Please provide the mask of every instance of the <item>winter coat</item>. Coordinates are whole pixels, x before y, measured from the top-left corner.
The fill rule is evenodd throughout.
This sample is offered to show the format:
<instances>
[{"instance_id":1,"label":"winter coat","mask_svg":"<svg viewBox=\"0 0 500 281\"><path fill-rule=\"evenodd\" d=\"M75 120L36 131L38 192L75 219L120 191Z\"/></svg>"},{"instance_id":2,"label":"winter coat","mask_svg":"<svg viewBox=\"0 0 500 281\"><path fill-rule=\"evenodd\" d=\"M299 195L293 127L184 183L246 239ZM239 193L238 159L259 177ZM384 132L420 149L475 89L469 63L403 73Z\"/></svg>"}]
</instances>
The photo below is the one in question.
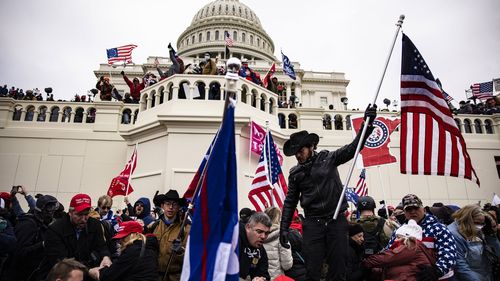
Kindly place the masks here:
<instances>
[{"instance_id":1,"label":"winter coat","mask_svg":"<svg viewBox=\"0 0 500 281\"><path fill-rule=\"evenodd\" d=\"M129 215L131 216L135 216L139 219L141 219L144 223L145 229L147 229L147 226L155 220L153 216L151 214L151 206L150 201L149 199L145 197L140 197L134 204L134 206L130 205L131 204L127 205L129 211ZM139 215L135 214L135 205L139 202L143 204L144 208L144 211L140 214Z\"/></svg>"},{"instance_id":2,"label":"winter coat","mask_svg":"<svg viewBox=\"0 0 500 281\"><path fill-rule=\"evenodd\" d=\"M139 101L140 99L140 91L145 88L145 86L144 81L143 81L137 85L136 85L125 75L123 75L123 78L129 87L130 91L130 94L134 101Z\"/></svg>"},{"instance_id":3,"label":"winter coat","mask_svg":"<svg viewBox=\"0 0 500 281\"><path fill-rule=\"evenodd\" d=\"M41 269L40 274L44 279L52 267L60 260L64 258L74 258L78 261L89 267L99 266L100 262L104 256L111 256L104 240L104 236L100 222L93 218L89 217L85 228L80 232L78 240L75 228L70 220L69 215L65 213L62 217L50 224L45 234L45 239L44 243L45 249L45 255L41 265Z\"/></svg>"},{"instance_id":4,"label":"winter coat","mask_svg":"<svg viewBox=\"0 0 500 281\"><path fill-rule=\"evenodd\" d=\"M244 225L240 223L239 238L239 259L240 269L239 273L240 279L247 279L248 275L252 281L256 277L263 277L267 280L271 280L268 270L268 259L266 251L263 245L259 248L255 248L250 245L246 233L246 229Z\"/></svg>"},{"instance_id":5,"label":"winter coat","mask_svg":"<svg viewBox=\"0 0 500 281\"><path fill-rule=\"evenodd\" d=\"M443 275L444 279L453 276L453 268L456 262L456 245L455 240L446 226L439 222L435 216L426 213L424 217L418 224L422 227L423 233L423 238L422 240L427 247L434 250L433 251L436 256L437 260L435 265ZM389 242L388 247L392 245L395 240L396 236L394 232Z\"/></svg>"},{"instance_id":6,"label":"winter coat","mask_svg":"<svg viewBox=\"0 0 500 281\"><path fill-rule=\"evenodd\" d=\"M386 250L378 254L372 255L368 257L363 261L363 265L370 268L383 268L384 270L385 279L403 281L416 281L416 274L421 270L416 266L421 265L426 265L431 266L434 264L435 260L433 256L432 251L425 246L421 242L417 241L417 246L415 249L411 249L403 245L399 245L391 249Z\"/></svg>"},{"instance_id":7,"label":"winter coat","mask_svg":"<svg viewBox=\"0 0 500 281\"><path fill-rule=\"evenodd\" d=\"M209 59L203 68L202 74L205 75L216 75L217 73L217 67L215 62L214 59Z\"/></svg>"},{"instance_id":8,"label":"winter coat","mask_svg":"<svg viewBox=\"0 0 500 281\"><path fill-rule=\"evenodd\" d=\"M305 214L305 218L319 218L332 217L334 213L341 194L343 186L338 173L337 166L345 163L354 157L355 151L361 135L361 129L353 142L334 151L323 150L315 154L303 164L299 164L291 168L289 178L288 192L284 202L282 219L281 224L281 228L288 229L291 223L295 209L299 200ZM342 212L346 210L348 206L344 197L340 210ZM367 132L365 137L369 136L374 127L370 127Z\"/></svg>"},{"instance_id":9,"label":"winter coat","mask_svg":"<svg viewBox=\"0 0 500 281\"><path fill-rule=\"evenodd\" d=\"M28 213L20 216L18 219L18 223L15 228L15 232L17 239L17 246L13 258L12 266L10 271L12 272L11 278L14 280L27 280L31 275L36 276L36 272L44 256L44 249L43 244L45 233L48 227L42 221L42 219L32 213Z\"/></svg>"},{"instance_id":10,"label":"winter coat","mask_svg":"<svg viewBox=\"0 0 500 281\"><path fill-rule=\"evenodd\" d=\"M178 218L174 223L168 224L164 221L160 221L154 229L153 233L158 240L159 245L158 266L159 272L164 275L167 265L168 261L172 253L171 249L173 241L177 238L181 230L181 222ZM169 269L169 275L170 280L180 280L184 255L179 255L175 254L171 262ZM184 236L181 236L182 240L182 244L185 249L188 234L190 229L190 225L185 225Z\"/></svg>"},{"instance_id":11,"label":"winter coat","mask_svg":"<svg viewBox=\"0 0 500 281\"><path fill-rule=\"evenodd\" d=\"M268 259L268 271L271 278L270 280L274 280L278 276L282 274L287 270L291 268L293 264L293 260L291 250L291 248L285 248L280 244L279 239L280 233L278 224L272 224L270 231L271 232L268 236L263 245L266 251Z\"/></svg>"},{"instance_id":12,"label":"winter coat","mask_svg":"<svg viewBox=\"0 0 500 281\"><path fill-rule=\"evenodd\" d=\"M363 280L364 274L361 265L363 259L364 253L364 248L362 245L358 245L356 242L349 238L348 256L346 265L347 271L347 281L359 281Z\"/></svg>"},{"instance_id":13,"label":"winter coat","mask_svg":"<svg viewBox=\"0 0 500 281\"><path fill-rule=\"evenodd\" d=\"M102 92L100 94L100 99L103 101L111 101L112 97L112 91L114 87L112 84L107 84L102 81L98 81L95 88Z\"/></svg>"},{"instance_id":14,"label":"winter coat","mask_svg":"<svg viewBox=\"0 0 500 281\"><path fill-rule=\"evenodd\" d=\"M448 226L448 228L455 239L457 247L457 261L455 269L455 275L457 280L486 281L492 280L491 271L492 270L489 262L485 254L483 242L480 238L478 241L468 241L459 233L458 224L454 222Z\"/></svg>"},{"instance_id":15,"label":"winter coat","mask_svg":"<svg viewBox=\"0 0 500 281\"><path fill-rule=\"evenodd\" d=\"M148 239L144 247L144 251L141 257L141 250L143 246L143 242L141 240L137 240L122 251L121 255L116 259L110 267L105 267L100 270L100 281L113 281L117 280L124 281L158 281L157 250L157 243L155 247Z\"/></svg>"}]
</instances>

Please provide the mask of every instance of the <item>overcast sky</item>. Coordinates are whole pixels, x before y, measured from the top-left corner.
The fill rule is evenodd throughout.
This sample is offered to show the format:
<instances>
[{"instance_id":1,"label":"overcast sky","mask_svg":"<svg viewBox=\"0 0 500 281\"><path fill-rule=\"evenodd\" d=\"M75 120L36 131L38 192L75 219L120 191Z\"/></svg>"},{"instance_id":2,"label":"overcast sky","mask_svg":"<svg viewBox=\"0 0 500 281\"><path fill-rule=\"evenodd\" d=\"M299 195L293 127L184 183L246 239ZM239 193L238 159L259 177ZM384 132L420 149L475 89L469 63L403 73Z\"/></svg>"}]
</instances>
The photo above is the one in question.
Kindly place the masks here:
<instances>
[{"instance_id":1,"label":"overcast sky","mask_svg":"<svg viewBox=\"0 0 500 281\"><path fill-rule=\"evenodd\" d=\"M395 24L400 14L407 15L402 29L412 40L427 62L435 77L439 77L445 90L458 101L464 98L464 90L473 83L489 81L500 76L500 0L438 0L400 1L338 0L278 1L246 0L242 2L254 10L266 31L274 41L276 58L280 58L280 48L293 61L299 62L304 70L344 72L350 83L347 89L347 94L350 101L349 107L365 107L375 94L396 28ZM96 84L93 71L106 61L106 49L130 43L138 45L133 54L134 63L145 63L147 56L167 56L167 42L176 43L178 37L189 25L196 12L211 1L193 0L171 1L151 0L147 1L117 0L1 0L0 5L0 30L1 34L0 69L0 83L25 89L53 87L55 98L71 99L74 94L84 94ZM379 105L384 98L399 99L399 85L401 50L401 37L399 35L379 97Z\"/></svg>"}]
</instances>

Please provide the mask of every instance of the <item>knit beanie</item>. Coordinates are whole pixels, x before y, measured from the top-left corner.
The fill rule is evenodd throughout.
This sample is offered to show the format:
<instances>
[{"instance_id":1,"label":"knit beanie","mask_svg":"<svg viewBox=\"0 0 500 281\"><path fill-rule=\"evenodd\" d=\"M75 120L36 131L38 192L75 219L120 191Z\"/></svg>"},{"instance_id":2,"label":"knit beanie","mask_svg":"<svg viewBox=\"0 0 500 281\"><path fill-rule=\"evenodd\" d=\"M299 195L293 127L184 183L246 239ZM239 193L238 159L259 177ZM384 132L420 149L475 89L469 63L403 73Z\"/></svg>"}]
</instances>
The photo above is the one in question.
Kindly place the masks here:
<instances>
[{"instance_id":1,"label":"knit beanie","mask_svg":"<svg viewBox=\"0 0 500 281\"><path fill-rule=\"evenodd\" d=\"M407 237L413 237L420 241L422 240L422 234L423 232L421 227L417 224L415 220L411 219L412 220L409 220L407 224L402 225L401 227L396 230L396 235L399 235Z\"/></svg>"},{"instance_id":2,"label":"knit beanie","mask_svg":"<svg viewBox=\"0 0 500 281\"><path fill-rule=\"evenodd\" d=\"M353 225L349 225L349 236L351 237L355 235L364 231L362 227L360 226L362 225L356 224L351 224Z\"/></svg>"}]
</instances>

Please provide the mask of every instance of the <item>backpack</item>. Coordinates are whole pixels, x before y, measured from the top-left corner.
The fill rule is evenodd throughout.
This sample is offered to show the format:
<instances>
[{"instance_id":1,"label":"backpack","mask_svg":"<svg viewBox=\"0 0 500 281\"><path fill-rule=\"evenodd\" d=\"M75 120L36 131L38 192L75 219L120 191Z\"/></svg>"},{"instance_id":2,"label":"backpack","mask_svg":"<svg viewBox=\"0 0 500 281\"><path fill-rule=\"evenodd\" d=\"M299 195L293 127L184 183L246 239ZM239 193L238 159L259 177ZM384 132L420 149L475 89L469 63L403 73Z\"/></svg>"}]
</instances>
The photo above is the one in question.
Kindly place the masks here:
<instances>
[{"instance_id":1,"label":"backpack","mask_svg":"<svg viewBox=\"0 0 500 281\"><path fill-rule=\"evenodd\" d=\"M383 218L378 218L378 221L376 227L371 231L364 231L364 240L365 254L364 252L365 257L375 254L381 251L384 247L385 246L380 243L380 234L383 230L383 228L385 224L385 219Z\"/></svg>"}]
</instances>

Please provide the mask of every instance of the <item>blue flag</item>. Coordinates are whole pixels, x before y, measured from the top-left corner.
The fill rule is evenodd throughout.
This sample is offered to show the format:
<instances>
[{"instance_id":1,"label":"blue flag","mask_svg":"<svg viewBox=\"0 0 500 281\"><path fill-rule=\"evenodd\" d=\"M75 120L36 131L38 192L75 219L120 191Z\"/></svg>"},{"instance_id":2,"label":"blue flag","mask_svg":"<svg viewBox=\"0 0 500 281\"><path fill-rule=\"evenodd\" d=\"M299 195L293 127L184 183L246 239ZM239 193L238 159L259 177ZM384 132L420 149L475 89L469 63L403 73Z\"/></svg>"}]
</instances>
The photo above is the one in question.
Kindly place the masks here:
<instances>
[{"instance_id":1,"label":"blue flag","mask_svg":"<svg viewBox=\"0 0 500 281\"><path fill-rule=\"evenodd\" d=\"M356 194L352 188L347 188L346 190L345 197L346 195L346 200L353 203L353 204L357 204L359 198L358 194Z\"/></svg>"},{"instance_id":2,"label":"blue flag","mask_svg":"<svg viewBox=\"0 0 500 281\"><path fill-rule=\"evenodd\" d=\"M288 75L291 79L296 80L296 77L294 69L292 64L287 56L281 52L282 56L283 66L283 72Z\"/></svg>"},{"instance_id":3,"label":"blue flag","mask_svg":"<svg viewBox=\"0 0 500 281\"><path fill-rule=\"evenodd\" d=\"M223 121L215 140L207 162L206 172L202 176L202 184L199 196L194 199L195 205L191 230L188 238L182 273L181 280L239 280L238 240L239 236L237 200L237 172L236 165L235 142L234 107L231 103L226 111Z\"/></svg>"}]
</instances>

